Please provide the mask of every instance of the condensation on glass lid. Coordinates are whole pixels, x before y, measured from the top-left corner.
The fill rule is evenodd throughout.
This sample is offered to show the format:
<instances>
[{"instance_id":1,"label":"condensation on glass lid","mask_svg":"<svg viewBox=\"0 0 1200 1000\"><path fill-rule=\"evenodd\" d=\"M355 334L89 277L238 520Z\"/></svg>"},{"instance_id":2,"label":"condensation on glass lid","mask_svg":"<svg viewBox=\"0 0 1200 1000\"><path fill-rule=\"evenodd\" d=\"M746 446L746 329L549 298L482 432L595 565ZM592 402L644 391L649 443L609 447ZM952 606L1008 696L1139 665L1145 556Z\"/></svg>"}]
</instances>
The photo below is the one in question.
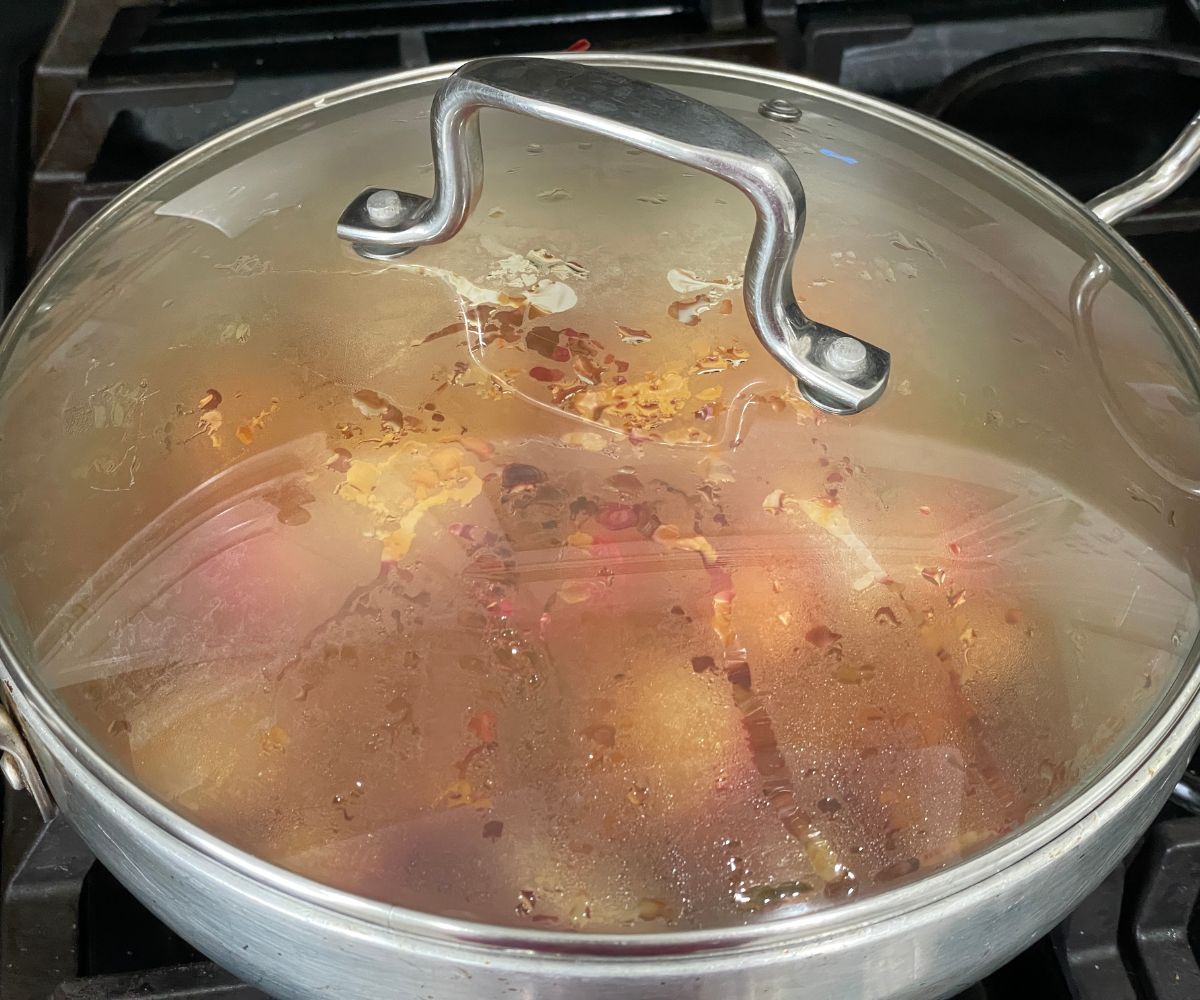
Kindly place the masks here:
<instances>
[{"instance_id":1,"label":"condensation on glass lid","mask_svg":"<svg viewBox=\"0 0 1200 1000\"><path fill-rule=\"evenodd\" d=\"M982 454L951 453L959 477L948 480L927 441L879 431L843 432L783 409L755 424L732 464L703 451L621 444L594 451L541 434L496 438L406 429L386 396L357 392L329 412L362 428L330 451L322 434L309 435L240 462L168 513L184 529L164 546L165 526L153 523L114 564L133 568L108 581L46 665L70 705L144 784L223 837L292 869L365 895L448 915L557 929L644 930L719 925L836 904L933 870L1015 828L1077 781L1160 685L1174 657L1167 620L1189 615L1177 571L1147 558L1133 577L1109 571L1138 549L1137 539L1051 482ZM790 437L799 460L782 471L774 459L779 436ZM1110 691L1094 692L1082 665L1117 678ZM1128 610L1115 635L1107 616L1114 599Z\"/></svg>"},{"instance_id":2,"label":"condensation on glass lid","mask_svg":"<svg viewBox=\"0 0 1200 1000\"><path fill-rule=\"evenodd\" d=\"M887 156L810 157L812 223L794 277L808 311L845 329L887 332L898 365L893 387L869 414L842 420L813 413L752 335L741 302L747 211L668 163L515 131L512 149L498 143L480 210L456 239L384 266L352 258L331 233L346 192L319 188L327 175L362 190L354 145L321 144L332 168L292 195L305 207L223 229L193 214L134 208L56 277L0 393L0 558L42 676L124 771L190 820L258 856L341 889L425 911L521 927L607 932L717 927L840 905L935 872L1027 825L1095 773L1156 708L1196 631L1186 540L1196 531L1192 507L1153 478L1106 421L1064 310L1078 254L1041 230L1014 244L1013 208L928 162L911 183L955 186L953 197L894 198ZM1142 306L1114 285L1130 345L1153 326ZM389 184L418 190L420 165L398 164ZM592 204L635 206L646 226L630 227L628 213L583 211ZM968 221L955 229L921 211L933 204ZM856 150L850 123L837 148Z\"/></svg>"},{"instance_id":3,"label":"condensation on glass lid","mask_svg":"<svg viewBox=\"0 0 1200 1000\"><path fill-rule=\"evenodd\" d=\"M581 430L565 440L597 449L614 433L636 441L657 441L672 445L708 446L738 432L748 406L766 396L784 405L786 378L762 365L732 378L702 380L743 367L752 355L742 344L747 331L740 329L724 343L707 338L682 338L673 326L696 327L709 311L726 318L740 312L741 273L706 279L679 267L667 270L663 288L678 295L666 308L667 325L652 331L614 322L607 334L595 335L553 322L553 315L571 310L579 301L574 285L588 281L591 273L581 262L563 259L540 247L518 254L500 246L500 253L484 280L494 287L484 287L453 271L418 263L392 262L386 266L441 282L456 294L462 319L413 342L413 347L447 336L462 337L478 370L467 378L486 373L499 392L510 392L539 407L556 409L581 423L610 432L602 435ZM692 347L693 358L681 364L679 351Z\"/></svg>"}]
</instances>

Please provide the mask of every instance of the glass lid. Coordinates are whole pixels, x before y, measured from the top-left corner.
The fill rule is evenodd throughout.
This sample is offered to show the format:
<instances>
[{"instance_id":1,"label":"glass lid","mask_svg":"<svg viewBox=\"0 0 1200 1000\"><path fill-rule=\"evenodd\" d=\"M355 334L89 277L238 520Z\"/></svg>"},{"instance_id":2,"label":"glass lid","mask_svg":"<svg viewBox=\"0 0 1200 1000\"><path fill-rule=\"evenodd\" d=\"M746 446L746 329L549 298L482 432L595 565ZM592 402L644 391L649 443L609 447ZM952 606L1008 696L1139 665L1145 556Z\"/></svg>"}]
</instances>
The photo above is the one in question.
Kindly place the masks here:
<instances>
[{"instance_id":1,"label":"glass lid","mask_svg":"<svg viewBox=\"0 0 1200 1000\"><path fill-rule=\"evenodd\" d=\"M684 97L649 101L640 86L595 77L597 61L562 63L553 98L519 93L521 76L465 75L433 111L444 160L433 166L430 107L447 70L372 84L287 110L184 156L106 212L43 273L9 322L0 381L0 571L4 631L22 663L89 743L178 814L253 854L339 889L430 913L537 929L619 932L719 927L839 905L941 869L1026 826L1102 771L1165 702L1197 633L1193 579L1200 456L1187 320L1121 244L1065 197L962 138L862 98L753 71L631 57L605 65ZM561 112L578 82L596 103ZM472 143L480 103L482 162ZM693 120L694 101L719 110Z\"/></svg>"}]
</instances>

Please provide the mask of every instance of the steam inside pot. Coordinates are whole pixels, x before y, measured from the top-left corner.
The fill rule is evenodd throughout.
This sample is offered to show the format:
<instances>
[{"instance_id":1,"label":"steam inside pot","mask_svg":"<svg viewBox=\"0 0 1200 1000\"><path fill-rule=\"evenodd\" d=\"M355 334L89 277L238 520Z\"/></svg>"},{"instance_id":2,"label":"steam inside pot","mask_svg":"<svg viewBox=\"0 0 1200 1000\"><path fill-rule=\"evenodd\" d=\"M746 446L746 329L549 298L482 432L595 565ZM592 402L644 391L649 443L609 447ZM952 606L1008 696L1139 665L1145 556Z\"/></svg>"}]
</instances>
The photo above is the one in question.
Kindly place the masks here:
<instances>
[{"instance_id":1,"label":"steam inside pot","mask_svg":"<svg viewBox=\"0 0 1200 1000\"><path fill-rule=\"evenodd\" d=\"M719 183L604 143L557 142L514 123L476 218L454 242L391 265L362 262L310 229L346 198L314 182L280 210L231 222L157 196L121 215L47 287L5 369L0 421L0 557L9 586L8 627L83 731L119 767L184 816L245 850L338 888L415 909L517 927L612 932L718 927L842 904L934 872L1024 827L1092 775L1155 707L1195 634L1189 560L1195 513L1116 444L1063 324L1067 279L1081 259L1043 232L1017 258L994 230L1017 225L1017 209L979 195L972 210L993 213L983 236L914 198L905 217L848 125L837 134L863 165L851 200L837 160L811 168L814 213L830 220L802 247L796 278L822 315L853 329L891 331L896 383L873 410L853 418L822 417L799 399L747 327L736 268L748 237L746 206L726 204ZM317 148L300 128L227 170L262 177ZM1115 285L1098 326L1117 342L1151 323L1137 301ZM333 175L358 174L368 129L356 127L318 145ZM1156 357L1129 349L1128 376L1140 385L1172 378ZM1034 385L1051 366L1074 373L1053 396Z\"/></svg>"}]
</instances>

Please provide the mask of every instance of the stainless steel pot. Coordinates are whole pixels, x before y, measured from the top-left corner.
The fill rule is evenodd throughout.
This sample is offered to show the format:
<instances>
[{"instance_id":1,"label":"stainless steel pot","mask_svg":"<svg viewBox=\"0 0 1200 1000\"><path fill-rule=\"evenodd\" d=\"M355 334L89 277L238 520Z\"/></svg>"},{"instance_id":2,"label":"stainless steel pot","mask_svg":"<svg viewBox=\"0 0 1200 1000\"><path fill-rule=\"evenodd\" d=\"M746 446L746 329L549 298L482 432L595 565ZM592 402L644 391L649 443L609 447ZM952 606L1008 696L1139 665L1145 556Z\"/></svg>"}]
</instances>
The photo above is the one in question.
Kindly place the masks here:
<instances>
[{"instance_id":1,"label":"stainless steel pot","mask_svg":"<svg viewBox=\"0 0 1200 1000\"><path fill-rule=\"evenodd\" d=\"M3 641L3 678L13 719L0 718L0 748L10 784L29 788L45 814L61 808L104 864L156 914L216 961L251 983L278 997L424 998L609 996L639 998L824 997L930 998L949 994L999 965L1043 934L1101 881L1158 811L1196 745L1200 724L1200 679L1195 648L1153 712L1102 771L1027 828L974 857L925 879L840 908L743 927L634 936L525 932L439 918L376 903L319 885L250 856L193 825L142 789L85 742L26 665L22 650L8 628ZM1100 263L1080 278L1074 308L1086 338L1090 306L1113 266L1137 275L1148 295L1187 331L1191 342L1176 347L1193 358L1200 350L1200 335L1170 294L1109 226L1122 216L1167 194L1200 162L1200 116L1155 167L1085 209L1011 161L965 137L894 107L783 74L668 58L599 56L581 60L587 66L718 74L768 95L820 100L866 110L882 121L952 149L1003 180L1018 184L1090 236ZM562 94L496 88L481 95L478 69L458 80L435 119L441 168L440 211L416 219L444 237L469 213L477 188L452 172L479 168L468 122L481 105L508 107L603 131L719 174L741 165L744 190L760 175L733 151L715 159L652 115L619 120L558 107ZM749 263L767 277L745 284L760 336L805 362L804 318L792 303L799 341L772 325L781 271L798 237L803 205L756 197L760 226L755 247L783 240ZM50 276L115 215L157 181L154 176L135 187L80 234L32 286L9 320L4 346L7 352ZM304 113L311 103L283 110L202 145L164 169L177 172ZM317 103L343 102L445 77L451 68L437 67L347 88ZM823 393L840 387L800 363L794 370ZM360 226L343 234L378 246L380 231ZM873 399L874 391L833 402L855 407ZM387 230L410 220L377 214ZM421 242L410 237L393 239L392 246ZM879 365L865 370L879 380ZM761 190L778 190L769 178Z\"/></svg>"}]
</instances>

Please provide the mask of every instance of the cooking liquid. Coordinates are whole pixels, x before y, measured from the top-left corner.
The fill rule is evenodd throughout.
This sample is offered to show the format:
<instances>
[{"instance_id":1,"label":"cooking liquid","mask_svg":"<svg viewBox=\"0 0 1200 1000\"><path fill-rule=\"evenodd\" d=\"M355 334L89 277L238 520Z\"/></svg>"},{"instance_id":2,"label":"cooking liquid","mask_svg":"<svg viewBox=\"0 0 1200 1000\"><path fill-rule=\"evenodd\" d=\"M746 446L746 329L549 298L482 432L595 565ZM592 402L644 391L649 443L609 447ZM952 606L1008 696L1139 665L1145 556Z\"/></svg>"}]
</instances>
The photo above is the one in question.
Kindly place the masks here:
<instances>
[{"instance_id":1,"label":"cooking liquid","mask_svg":"<svg viewBox=\"0 0 1200 1000\"><path fill-rule=\"evenodd\" d=\"M599 451L543 435L487 439L435 409L417 408L422 428L407 427L381 395L359 393L334 414L364 428L332 450L318 435L262 452L167 511L153 549L119 556L118 580L53 654L67 703L125 768L185 815L237 845L300 873L369 897L446 915L555 929L650 930L727 924L844 901L942 866L1011 830L1078 779L1110 737L1071 724L1081 696L1065 658L1055 596L1023 584L1064 546L1102 557L1121 530L1050 482L984 457L960 456L961 480L919 471L930 446L863 424L851 435L818 421L801 403L762 404L735 450L643 445L605 437ZM874 462L839 453L849 439Z\"/></svg>"},{"instance_id":2,"label":"cooking liquid","mask_svg":"<svg viewBox=\"0 0 1200 1000\"><path fill-rule=\"evenodd\" d=\"M1175 545L1143 540L1191 529L1152 478L1085 477L1077 467L1085 429L1114 451L1080 392L1058 423L1020 394L1049 399L1035 373L1055 372L1054 392L1073 392L1072 355L1051 332L1015 345L1011 331L1046 327L1038 312L985 310L932 368L921 364L959 302L991 302L963 267L911 302L841 280L822 291L818 317L887 344L898 358L896 384L862 416L825 419L802 403L748 329L737 277L644 269L666 252L616 231L586 268L525 244L499 261L477 233L388 267L357 260L308 219L335 219L345 196L316 184L302 212L272 214L240 242L204 223L136 210L48 293L0 401L0 559L39 672L117 765L187 818L247 851L335 887L426 912L551 930L652 931L738 924L843 903L934 871L1018 828L1087 777L1151 710L1194 634L1194 598ZM706 212L674 211L670 251L742 261L746 229L719 215L705 195ZM511 215L539 235L555 206L530 196ZM515 244L526 230L476 212L483 233ZM1103 498L1103 509L1015 455ZM651 169L619 147L609 154L624 169Z\"/></svg>"}]
</instances>

